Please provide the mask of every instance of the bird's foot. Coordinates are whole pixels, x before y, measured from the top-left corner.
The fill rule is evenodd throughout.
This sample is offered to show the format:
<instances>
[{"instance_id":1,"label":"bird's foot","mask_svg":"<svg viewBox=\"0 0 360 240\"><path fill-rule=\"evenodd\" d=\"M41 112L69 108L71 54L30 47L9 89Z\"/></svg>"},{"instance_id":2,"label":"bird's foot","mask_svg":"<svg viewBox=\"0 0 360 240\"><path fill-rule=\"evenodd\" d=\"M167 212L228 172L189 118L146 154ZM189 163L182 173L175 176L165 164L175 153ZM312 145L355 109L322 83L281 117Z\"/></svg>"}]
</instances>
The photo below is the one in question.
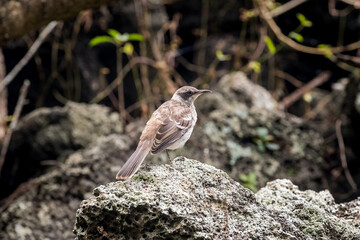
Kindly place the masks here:
<instances>
[{"instance_id":1,"label":"bird's foot","mask_svg":"<svg viewBox=\"0 0 360 240\"><path fill-rule=\"evenodd\" d=\"M170 163L171 166L172 164L172 159L170 157L168 150L166 150L167 155L169 163Z\"/></svg>"}]
</instances>

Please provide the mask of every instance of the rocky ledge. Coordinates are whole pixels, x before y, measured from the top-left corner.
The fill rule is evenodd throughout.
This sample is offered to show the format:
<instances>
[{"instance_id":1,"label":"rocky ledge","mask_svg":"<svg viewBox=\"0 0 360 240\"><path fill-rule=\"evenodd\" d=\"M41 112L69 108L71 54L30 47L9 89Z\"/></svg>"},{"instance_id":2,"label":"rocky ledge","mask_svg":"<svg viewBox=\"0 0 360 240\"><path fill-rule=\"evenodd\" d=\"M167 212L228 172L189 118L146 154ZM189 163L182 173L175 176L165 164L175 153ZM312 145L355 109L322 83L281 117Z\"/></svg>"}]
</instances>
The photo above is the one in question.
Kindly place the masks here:
<instances>
[{"instance_id":1,"label":"rocky ledge","mask_svg":"<svg viewBox=\"0 0 360 240\"><path fill-rule=\"evenodd\" d=\"M77 212L74 230L77 239L360 239L360 198L345 204L336 204L331 194L327 191L316 192L312 191L301 191L288 180L277 180L269 183L255 194L232 179L223 171L197 161L179 157L173 161L173 165L146 165L130 180L123 182L114 182L95 188L91 197L83 201Z\"/></svg>"}]
</instances>

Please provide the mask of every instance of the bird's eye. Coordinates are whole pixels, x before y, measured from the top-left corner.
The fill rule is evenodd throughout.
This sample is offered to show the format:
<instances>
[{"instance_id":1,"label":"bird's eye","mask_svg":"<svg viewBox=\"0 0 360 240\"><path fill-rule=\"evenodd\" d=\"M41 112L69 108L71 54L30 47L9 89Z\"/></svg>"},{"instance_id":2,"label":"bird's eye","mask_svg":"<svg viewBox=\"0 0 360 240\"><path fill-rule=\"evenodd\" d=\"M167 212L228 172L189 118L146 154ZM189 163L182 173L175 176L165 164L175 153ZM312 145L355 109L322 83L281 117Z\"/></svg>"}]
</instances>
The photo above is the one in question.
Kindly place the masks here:
<instances>
[{"instance_id":1,"label":"bird's eye","mask_svg":"<svg viewBox=\"0 0 360 240\"><path fill-rule=\"evenodd\" d=\"M194 93L190 90L185 91L180 93L179 94L183 99L188 100Z\"/></svg>"}]
</instances>

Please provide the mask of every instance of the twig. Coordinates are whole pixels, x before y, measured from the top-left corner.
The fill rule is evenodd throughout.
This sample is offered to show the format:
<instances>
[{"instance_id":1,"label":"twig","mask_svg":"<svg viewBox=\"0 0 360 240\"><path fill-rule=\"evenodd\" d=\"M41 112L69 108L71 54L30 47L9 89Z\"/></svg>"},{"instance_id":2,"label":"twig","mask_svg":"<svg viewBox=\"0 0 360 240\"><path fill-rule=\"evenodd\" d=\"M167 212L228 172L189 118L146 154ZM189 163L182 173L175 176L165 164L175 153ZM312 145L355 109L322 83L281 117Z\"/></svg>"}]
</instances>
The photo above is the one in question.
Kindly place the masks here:
<instances>
[{"instance_id":1,"label":"twig","mask_svg":"<svg viewBox=\"0 0 360 240\"><path fill-rule=\"evenodd\" d=\"M140 64L145 64L154 67L155 69L157 68L156 64L157 63L152 60L148 58L138 57L135 58L124 66L121 70L122 72L122 76L124 77L126 76L128 72L130 72L133 67L137 64L142 63ZM123 81L118 76L114 81L109 84L106 88L95 96L90 102L91 103L97 103L99 102L110 94L120 83L120 81Z\"/></svg>"},{"instance_id":2,"label":"twig","mask_svg":"<svg viewBox=\"0 0 360 240\"><path fill-rule=\"evenodd\" d=\"M333 95L335 94L330 93L323 97L311 111L305 114L305 116L303 118L306 120L310 120L316 117L322 110L327 109L325 108L328 103L332 101L335 96Z\"/></svg>"},{"instance_id":3,"label":"twig","mask_svg":"<svg viewBox=\"0 0 360 240\"><path fill-rule=\"evenodd\" d=\"M321 49L307 46L300 44L283 34L281 30L274 20L271 14L268 10L263 1L264 0L253 0L255 6L257 6L259 10L261 16L266 22L279 40L288 46L298 51L311 54L318 55L324 55L325 51ZM330 48L327 50L330 50L333 54L342 52L347 51L351 51L360 48L360 40L344 46L339 46Z\"/></svg>"},{"instance_id":4,"label":"twig","mask_svg":"<svg viewBox=\"0 0 360 240\"><path fill-rule=\"evenodd\" d=\"M45 39L49 34L56 26L58 22L56 21L52 21L44 28L36 40L28 51L25 55L17 64L7 75L1 83L0 81L0 92L14 79L21 70L29 61L33 56L41 45Z\"/></svg>"},{"instance_id":5,"label":"twig","mask_svg":"<svg viewBox=\"0 0 360 240\"><path fill-rule=\"evenodd\" d=\"M186 68L191 71L198 73L198 75L205 75L207 71L207 69L202 67L195 64L193 64L186 60L183 56L179 55L177 58L177 62L181 64Z\"/></svg>"},{"instance_id":6,"label":"twig","mask_svg":"<svg viewBox=\"0 0 360 240\"><path fill-rule=\"evenodd\" d=\"M334 63L340 68L342 68L342 69L351 73L355 72L359 67L355 65L349 64L347 62L341 61L338 57L337 58L338 54L334 55L330 56L332 57L327 58Z\"/></svg>"},{"instance_id":7,"label":"twig","mask_svg":"<svg viewBox=\"0 0 360 240\"><path fill-rule=\"evenodd\" d=\"M147 27L146 26L146 22L150 22L145 20L146 17L148 21L149 16L146 12L146 16L143 12L143 9L142 4L140 0L134 0L136 18L140 32L144 37L147 41L142 41L139 43L140 51L141 56L148 57L147 42L148 41L150 41L150 33ZM140 72L140 75L144 92L144 96L147 100L152 94L151 84L149 78L149 70L147 65L145 64L140 64L139 68ZM155 106L154 102L150 101L148 103L149 110L150 112L154 111L155 107Z\"/></svg>"},{"instance_id":8,"label":"twig","mask_svg":"<svg viewBox=\"0 0 360 240\"><path fill-rule=\"evenodd\" d=\"M349 170L348 167L346 158L345 147L344 141L342 136L341 129L342 122L339 118L336 122L336 134L338 141L340 153L340 158L342 167L344 171L346 178L349 183L351 187L354 192L357 190L357 186L353 179Z\"/></svg>"},{"instance_id":9,"label":"twig","mask_svg":"<svg viewBox=\"0 0 360 240\"><path fill-rule=\"evenodd\" d=\"M270 12L272 17L276 17L290 10L307 1L309 0L293 0L291 1L290 1L277 8Z\"/></svg>"},{"instance_id":10,"label":"twig","mask_svg":"<svg viewBox=\"0 0 360 240\"><path fill-rule=\"evenodd\" d=\"M1 151L0 158L0 177L1 175L2 167L4 162L7 150L11 139L12 133L16 126L22 110L28 90L28 89L30 85L30 81L26 79L23 84L20 90L20 94L17 102L13 116L13 119L8 130L7 131Z\"/></svg>"},{"instance_id":11,"label":"twig","mask_svg":"<svg viewBox=\"0 0 360 240\"><path fill-rule=\"evenodd\" d=\"M13 193L0 201L0 213L4 212L10 205L12 203L17 199L22 196L29 191L35 187L40 183L40 177L35 178L31 179L30 180L19 185Z\"/></svg>"},{"instance_id":12,"label":"twig","mask_svg":"<svg viewBox=\"0 0 360 240\"><path fill-rule=\"evenodd\" d=\"M335 57L336 57L335 60L339 60L348 62L352 64L354 66L358 68L360 68L360 57L347 55L340 54L336 54Z\"/></svg>"},{"instance_id":13,"label":"twig","mask_svg":"<svg viewBox=\"0 0 360 240\"><path fill-rule=\"evenodd\" d=\"M4 91L0 92L0 142L2 142L6 134L6 118L8 114L7 107L7 91L5 88ZM0 84L3 79L4 79L6 71L5 69L5 65L4 58L1 48L0 49Z\"/></svg>"},{"instance_id":14,"label":"twig","mask_svg":"<svg viewBox=\"0 0 360 240\"><path fill-rule=\"evenodd\" d=\"M294 77L288 73L285 72L277 69L276 71L275 69L275 76L277 77L285 80L292 84L294 86L298 88L302 87L303 85L303 83L299 80Z\"/></svg>"},{"instance_id":15,"label":"twig","mask_svg":"<svg viewBox=\"0 0 360 240\"><path fill-rule=\"evenodd\" d=\"M202 0L201 3L202 8L201 11L201 16L200 37L199 42L203 42L206 43L208 36L208 31L209 11L209 0ZM196 61L197 65L202 66L200 67L205 67L206 57L206 50L205 48L201 48L198 52L197 58Z\"/></svg>"},{"instance_id":16,"label":"twig","mask_svg":"<svg viewBox=\"0 0 360 240\"><path fill-rule=\"evenodd\" d=\"M360 0L339 0L341 1L348 4L353 6L354 8L359 9L360 7Z\"/></svg>"},{"instance_id":17,"label":"twig","mask_svg":"<svg viewBox=\"0 0 360 240\"><path fill-rule=\"evenodd\" d=\"M350 13L353 9L353 6L351 5L346 8L342 10L340 10L336 9L336 4L335 0L329 0L328 3L328 7L330 15L334 17L344 17Z\"/></svg>"},{"instance_id":18,"label":"twig","mask_svg":"<svg viewBox=\"0 0 360 240\"><path fill-rule=\"evenodd\" d=\"M300 88L299 88L292 93L286 97L278 104L278 108L280 109L284 109L287 108L300 98L307 92L316 87L322 84L327 81L330 77L331 75L329 71L324 71L326 72L323 72L313 79L311 81Z\"/></svg>"},{"instance_id":19,"label":"twig","mask_svg":"<svg viewBox=\"0 0 360 240\"><path fill-rule=\"evenodd\" d=\"M260 35L258 44L256 49L252 55L251 57L251 61L254 61L259 58L262 53L264 50L266 45L264 40L266 35L267 35L266 31L267 29L265 27L261 26L259 30L259 35Z\"/></svg>"}]
</instances>

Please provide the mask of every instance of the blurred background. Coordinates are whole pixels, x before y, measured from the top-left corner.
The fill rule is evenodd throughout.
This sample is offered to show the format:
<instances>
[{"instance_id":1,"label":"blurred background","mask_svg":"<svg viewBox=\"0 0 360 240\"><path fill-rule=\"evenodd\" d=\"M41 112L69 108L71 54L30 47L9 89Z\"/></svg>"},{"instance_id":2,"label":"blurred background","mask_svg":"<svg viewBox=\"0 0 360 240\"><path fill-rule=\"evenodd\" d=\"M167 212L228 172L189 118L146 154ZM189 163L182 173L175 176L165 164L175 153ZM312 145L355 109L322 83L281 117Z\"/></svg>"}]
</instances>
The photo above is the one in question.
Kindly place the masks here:
<instances>
[{"instance_id":1,"label":"blurred background","mask_svg":"<svg viewBox=\"0 0 360 240\"><path fill-rule=\"evenodd\" d=\"M329 189L338 203L359 197L360 170L360 0L292 0L288 1L256 0L235 1L203 0L183 1L179 0L89 1L73 1L67 5L38 5L36 0L14 4L11 0L3 1L0 29L0 144L2 148L0 182L2 210L9 208L9 204L33 187L31 182L52 171L63 167L62 163L75 151L85 148L99 136L84 141L75 141L71 131L91 132L110 124L120 124L98 135L100 136L118 132L129 136L133 141L122 160L135 148L137 139L145 122L159 105L170 98L177 88L186 85L214 90L215 94L199 100L200 123L187 150L182 153L219 167L228 172L233 178L254 191L276 178L289 178L302 189L324 190ZM103 110L81 110L73 101L90 105L99 104L108 107L104 114L119 113L113 121L96 116ZM69 112L77 110L74 118L86 116L84 122L74 120ZM117 169L106 170L99 168L91 171L103 171L106 176ZM73 120L56 125L51 125L66 118ZM88 129L86 121L93 121L95 117L97 121ZM43 132L55 130L51 138ZM83 199L85 195L78 193L78 199ZM163 157L158 157L158 161L165 161ZM122 164L117 161L115 169Z\"/></svg>"}]
</instances>

